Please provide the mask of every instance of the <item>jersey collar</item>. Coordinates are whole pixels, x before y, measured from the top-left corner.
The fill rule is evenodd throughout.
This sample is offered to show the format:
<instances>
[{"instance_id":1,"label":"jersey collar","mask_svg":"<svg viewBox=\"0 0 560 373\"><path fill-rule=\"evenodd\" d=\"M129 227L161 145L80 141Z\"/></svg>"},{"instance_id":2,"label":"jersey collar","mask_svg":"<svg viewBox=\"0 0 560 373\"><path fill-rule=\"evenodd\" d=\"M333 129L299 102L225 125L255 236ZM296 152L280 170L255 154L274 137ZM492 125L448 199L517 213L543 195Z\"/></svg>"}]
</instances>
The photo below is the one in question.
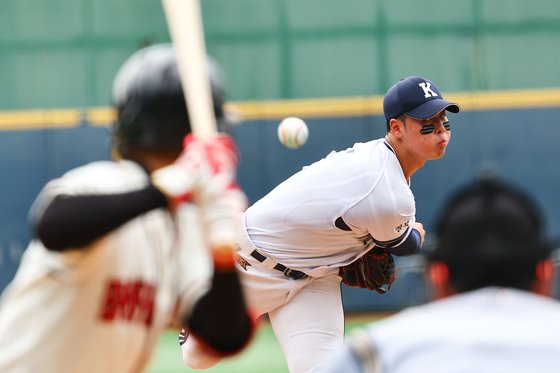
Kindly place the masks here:
<instances>
[{"instance_id":1,"label":"jersey collar","mask_svg":"<svg viewBox=\"0 0 560 373\"><path fill-rule=\"evenodd\" d=\"M392 146L385 140L383 140L384 145L394 154L397 159L397 162L399 162L399 165L401 169L402 175L406 182L409 187L411 184L411 180L406 178L402 169L402 166L401 166L396 153Z\"/></svg>"}]
</instances>

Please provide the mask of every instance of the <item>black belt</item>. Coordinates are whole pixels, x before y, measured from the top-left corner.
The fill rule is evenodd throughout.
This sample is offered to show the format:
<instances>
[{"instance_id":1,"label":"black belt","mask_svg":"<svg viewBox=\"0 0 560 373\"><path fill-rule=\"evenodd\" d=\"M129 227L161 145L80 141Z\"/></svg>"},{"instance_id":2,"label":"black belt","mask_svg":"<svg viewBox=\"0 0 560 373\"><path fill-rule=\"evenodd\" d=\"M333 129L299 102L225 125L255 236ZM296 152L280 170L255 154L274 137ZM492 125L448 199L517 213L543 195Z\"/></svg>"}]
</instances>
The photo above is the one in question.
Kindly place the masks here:
<instances>
[{"instance_id":1,"label":"black belt","mask_svg":"<svg viewBox=\"0 0 560 373\"><path fill-rule=\"evenodd\" d=\"M308 277L308 275L303 272L296 270L291 269L279 263L277 263L273 268L281 272L286 276L296 280L303 279ZM251 256L257 260L262 263L263 262L268 258L257 251L255 250L250 253Z\"/></svg>"}]
</instances>

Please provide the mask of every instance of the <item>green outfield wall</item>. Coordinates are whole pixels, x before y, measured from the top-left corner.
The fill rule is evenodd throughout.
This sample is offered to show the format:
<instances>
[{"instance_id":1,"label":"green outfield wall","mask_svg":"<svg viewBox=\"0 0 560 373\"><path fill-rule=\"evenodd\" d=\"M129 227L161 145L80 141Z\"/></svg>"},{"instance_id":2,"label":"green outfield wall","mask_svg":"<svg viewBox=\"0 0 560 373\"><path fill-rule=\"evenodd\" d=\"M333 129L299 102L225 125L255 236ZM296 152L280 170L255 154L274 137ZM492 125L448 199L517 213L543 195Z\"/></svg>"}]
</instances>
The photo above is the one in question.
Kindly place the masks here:
<instances>
[{"instance_id":1,"label":"green outfield wall","mask_svg":"<svg viewBox=\"0 0 560 373\"><path fill-rule=\"evenodd\" d=\"M217 59L227 75L230 99L238 101L339 97L382 94L391 83L406 75L417 74L433 79L449 91L498 90L559 87L560 2L553 0L422 0L201 0L209 53ZM103 106L109 105L111 82L117 68L128 55L140 46L170 40L159 0L53 0L46 2L26 0L3 0L0 15L0 109L52 108Z\"/></svg>"}]
</instances>

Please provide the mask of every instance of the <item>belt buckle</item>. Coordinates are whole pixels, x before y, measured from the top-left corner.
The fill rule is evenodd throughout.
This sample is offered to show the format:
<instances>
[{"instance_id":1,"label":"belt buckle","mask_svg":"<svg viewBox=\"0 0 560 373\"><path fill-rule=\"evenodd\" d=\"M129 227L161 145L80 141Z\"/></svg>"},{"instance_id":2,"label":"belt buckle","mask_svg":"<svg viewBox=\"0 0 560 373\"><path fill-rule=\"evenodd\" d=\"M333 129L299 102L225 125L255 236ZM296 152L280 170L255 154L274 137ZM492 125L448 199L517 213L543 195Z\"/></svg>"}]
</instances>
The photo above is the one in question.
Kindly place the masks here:
<instances>
[{"instance_id":1,"label":"belt buckle","mask_svg":"<svg viewBox=\"0 0 560 373\"><path fill-rule=\"evenodd\" d=\"M300 271L295 270L288 268L286 268L283 272L285 276L298 280L306 277L307 275L304 273Z\"/></svg>"}]
</instances>

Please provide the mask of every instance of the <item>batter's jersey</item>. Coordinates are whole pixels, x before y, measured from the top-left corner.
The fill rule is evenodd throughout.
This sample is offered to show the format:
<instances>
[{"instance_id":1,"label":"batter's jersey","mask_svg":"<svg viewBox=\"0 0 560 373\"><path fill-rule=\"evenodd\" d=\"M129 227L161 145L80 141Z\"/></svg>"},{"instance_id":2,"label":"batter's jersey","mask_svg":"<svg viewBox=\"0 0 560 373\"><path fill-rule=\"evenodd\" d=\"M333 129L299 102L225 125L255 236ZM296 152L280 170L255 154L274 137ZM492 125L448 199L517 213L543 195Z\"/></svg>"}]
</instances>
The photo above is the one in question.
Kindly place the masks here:
<instances>
[{"instance_id":1,"label":"batter's jersey","mask_svg":"<svg viewBox=\"0 0 560 373\"><path fill-rule=\"evenodd\" d=\"M524 291L502 288L486 288L454 296L413 308L372 324L363 335L357 334L351 337L344 351L340 351L331 367L324 372L339 372L344 366L344 372L401 373L423 372L438 373L506 373L555 372L559 370L560 358L560 303L553 299ZM362 361L369 361L371 369L362 370ZM362 351L362 358L358 360L356 351ZM351 353L350 344L354 346Z\"/></svg>"},{"instance_id":2,"label":"batter's jersey","mask_svg":"<svg viewBox=\"0 0 560 373\"><path fill-rule=\"evenodd\" d=\"M377 244L386 245L397 245L405 239L410 231L410 226L415 220L415 201L407 179L393 149L383 138L365 143L358 143L345 151L333 152L323 159L303 169L282 183L248 209L244 215L247 232L254 245L287 267L300 270L314 276L320 276L331 268L349 264ZM351 230L343 230L335 224L340 217Z\"/></svg>"},{"instance_id":3,"label":"batter's jersey","mask_svg":"<svg viewBox=\"0 0 560 373\"><path fill-rule=\"evenodd\" d=\"M117 229L90 244L87 249L71 250L61 253L49 251L38 241L32 241L24 254L15 278L2 295L0 306L0 371L13 373L50 372L54 373L99 372L141 372L146 366L162 331L172 324L179 325L180 317L208 286L211 264L199 233L197 210L193 205L182 205L174 218L165 208L153 210L126 223ZM96 162L69 172L61 178L49 182L36 201L34 209L40 213L53 197L62 194L92 194L117 193L140 189L148 184L148 176L138 165L128 161L117 162Z\"/></svg>"}]
</instances>

